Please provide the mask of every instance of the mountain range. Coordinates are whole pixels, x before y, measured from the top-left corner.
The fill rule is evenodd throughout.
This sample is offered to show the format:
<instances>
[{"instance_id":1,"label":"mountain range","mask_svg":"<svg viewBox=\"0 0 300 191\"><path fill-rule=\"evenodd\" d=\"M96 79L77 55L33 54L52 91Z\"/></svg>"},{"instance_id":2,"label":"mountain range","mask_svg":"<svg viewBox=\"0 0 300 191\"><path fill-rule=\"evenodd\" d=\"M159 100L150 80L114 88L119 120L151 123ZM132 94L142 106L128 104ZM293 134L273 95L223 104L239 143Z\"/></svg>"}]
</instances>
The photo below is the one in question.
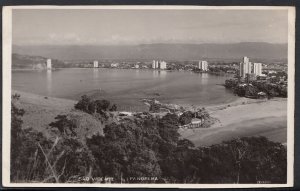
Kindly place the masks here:
<instances>
[{"instance_id":1,"label":"mountain range","mask_svg":"<svg viewBox=\"0 0 300 191\"><path fill-rule=\"evenodd\" d=\"M258 42L242 42L244 43L220 44L152 44L130 45L25 45L13 45L13 53L25 55L38 56L55 59L64 60L91 60L98 59L96 60L107 59L129 59L133 60L135 59L150 60L154 59L171 60L193 60L208 59L240 60L244 56L258 60L283 60L287 59L287 51L288 47L287 44L274 44Z\"/></svg>"}]
</instances>

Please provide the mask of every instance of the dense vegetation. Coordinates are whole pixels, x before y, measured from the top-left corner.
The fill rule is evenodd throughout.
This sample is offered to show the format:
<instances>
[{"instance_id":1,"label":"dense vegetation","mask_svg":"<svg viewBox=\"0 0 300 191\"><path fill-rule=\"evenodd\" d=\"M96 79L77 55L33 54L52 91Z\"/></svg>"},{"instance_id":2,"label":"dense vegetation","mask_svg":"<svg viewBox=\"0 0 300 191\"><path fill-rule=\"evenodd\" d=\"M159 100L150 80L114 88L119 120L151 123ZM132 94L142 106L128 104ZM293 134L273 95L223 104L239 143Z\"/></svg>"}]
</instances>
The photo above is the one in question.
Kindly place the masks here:
<instances>
[{"instance_id":1,"label":"dense vegetation","mask_svg":"<svg viewBox=\"0 0 300 191\"><path fill-rule=\"evenodd\" d=\"M287 87L286 85L270 83L255 81L252 82L248 84L241 84L237 82L239 81L232 79L230 79L225 81L225 87L229 89L232 89L235 94L242 97L249 97L258 98L258 93L260 92L264 92L268 98L277 97L287 97Z\"/></svg>"},{"instance_id":2,"label":"dense vegetation","mask_svg":"<svg viewBox=\"0 0 300 191\"><path fill-rule=\"evenodd\" d=\"M222 72L227 73L236 73L237 71L238 70L231 67L211 67L209 68L210 72L214 73L214 72L218 73Z\"/></svg>"},{"instance_id":3,"label":"dense vegetation","mask_svg":"<svg viewBox=\"0 0 300 191\"><path fill-rule=\"evenodd\" d=\"M57 137L52 140L46 138L40 133L22 127L22 115L26 112L17 107L18 96L13 96L12 106L11 173L11 182L84 182L91 183L95 182L130 183L256 183L261 180L270 183L286 183L286 175L287 156L286 149L282 144L272 142L263 137L246 137L225 142L207 147L196 147L189 140L181 139L177 127L189 120L190 113L186 113L184 117L179 118L176 114L168 114L161 118L155 117L148 113L131 118L125 118L105 124L104 135L96 134L82 141L74 129L78 128L77 124L64 115L60 115L49 125ZM96 117L109 116L110 110L115 110L115 106L104 100L92 100L84 96L74 107ZM95 112L101 114L95 116Z\"/></svg>"},{"instance_id":4,"label":"dense vegetation","mask_svg":"<svg viewBox=\"0 0 300 191\"><path fill-rule=\"evenodd\" d=\"M208 112L207 112L205 108L201 108L196 111L192 112L193 111L186 111L181 114L179 118L179 121L180 125L185 125L191 123L192 119L195 118L200 119L204 121L211 118Z\"/></svg>"},{"instance_id":5,"label":"dense vegetation","mask_svg":"<svg viewBox=\"0 0 300 191\"><path fill-rule=\"evenodd\" d=\"M80 98L82 99L75 105L75 109L81 110L90 114L94 113L105 114L106 111L115 111L117 110L117 106L115 104L111 105L111 103L107 100L93 100L88 97L89 96L84 95Z\"/></svg>"}]
</instances>

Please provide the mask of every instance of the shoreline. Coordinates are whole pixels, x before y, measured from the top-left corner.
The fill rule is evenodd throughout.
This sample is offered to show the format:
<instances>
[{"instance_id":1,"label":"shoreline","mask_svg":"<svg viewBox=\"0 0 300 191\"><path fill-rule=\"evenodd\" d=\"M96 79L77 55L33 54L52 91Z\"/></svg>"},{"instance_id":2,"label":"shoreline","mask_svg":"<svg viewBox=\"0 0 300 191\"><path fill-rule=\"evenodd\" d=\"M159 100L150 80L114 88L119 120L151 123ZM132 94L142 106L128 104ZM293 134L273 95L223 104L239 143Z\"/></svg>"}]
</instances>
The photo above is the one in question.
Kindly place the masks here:
<instances>
[{"instance_id":1,"label":"shoreline","mask_svg":"<svg viewBox=\"0 0 300 191\"><path fill-rule=\"evenodd\" d=\"M52 70L69 69L104 69L121 70L136 70L153 71L158 71L175 72L187 72L197 74L203 74L220 75L232 75L232 73L220 72L209 72L211 71L205 72L197 72L190 70L186 70L168 69L162 69L144 68L118 68L100 67L96 68L92 67L58 67L50 69ZM10 70L15 71L46 71L49 69L43 69L25 68L13 68ZM218 84L221 85L223 84Z\"/></svg>"},{"instance_id":2,"label":"shoreline","mask_svg":"<svg viewBox=\"0 0 300 191\"><path fill-rule=\"evenodd\" d=\"M223 141L229 140L235 138L249 136L264 136L273 141L284 143L287 141L287 98L276 98L269 100L254 100L247 98L241 98L229 104L224 104L208 107L207 109L211 116L217 119L217 122L208 128L189 129L185 130L181 129L180 133L182 137L190 140L197 146L207 146L220 143Z\"/></svg>"},{"instance_id":3,"label":"shoreline","mask_svg":"<svg viewBox=\"0 0 300 191\"><path fill-rule=\"evenodd\" d=\"M205 107L212 117L218 119L210 128L184 129L179 129L179 132L182 138L186 138L193 142L197 146L207 146L231 139L244 136L257 136L262 135L275 141L286 142L287 124L287 98L274 98L270 100L256 100L240 97L238 99L226 104L216 104L206 107ZM69 99L50 97L25 92L16 90L12 90L12 94L17 93L21 95L20 101L21 107L25 110L25 114L23 117L24 127L35 127L34 129L45 131L49 123L53 121L58 114L66 114L74 109L74 104L78 101Z\"/></svg>"}]
</instances>

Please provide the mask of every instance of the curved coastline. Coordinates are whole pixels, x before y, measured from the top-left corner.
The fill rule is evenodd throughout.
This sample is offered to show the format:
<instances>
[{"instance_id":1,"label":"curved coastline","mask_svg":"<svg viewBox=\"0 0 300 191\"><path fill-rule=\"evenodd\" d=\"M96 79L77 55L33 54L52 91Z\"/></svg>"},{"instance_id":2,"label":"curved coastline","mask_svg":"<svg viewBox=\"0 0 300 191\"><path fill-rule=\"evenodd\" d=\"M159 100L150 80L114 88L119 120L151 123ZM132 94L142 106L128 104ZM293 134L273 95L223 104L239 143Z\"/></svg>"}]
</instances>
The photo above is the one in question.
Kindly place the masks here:
<instances>
[{"instance_id":1,"label":"curved coastline","mask_svg":"<svg viewBox=\"0 0 300 191\"><path fill-rule=\"evenodd\" d=\"M207 108L211 116L219 120L209 128L188 129L186 130L181 129L180 133L182 137L191 140L197 146L208 146L213 144L217 144L230 139L246 136L264 136L273 141L284 143L287 141L287 98L276 98L269 100L255 100L247 98L240 98L228 104L221 104L208 107Z\"/></svg>"},{"instance_id":2,"label":"curved coastline","mask_svg":"<svg viewBox=\"0 0 300 191\"><path fill-rule=\"evenodd\" d=\"M287 123L287 98L276 98L269 100L256 100L245 98L239 98L236 100L227 104L219 104L206 107L211 116L217 119L217 122L209 128L187 129L186 130L180 129L179 132L183 138L186 138L192 141L197 146L207 146L231 139L243 136L265 136L271 140L286 143ZM53 121L56 115L66 113L72 110L76 101L67 99L51 97L47 97L35 94L14 90L12 90L12 94L16 93L21 95L20 103L22 108L26 111L25 115L23 116L24 126L29 127L42 131L46 131L48 124Z\"/></svg>"}]
</instances>

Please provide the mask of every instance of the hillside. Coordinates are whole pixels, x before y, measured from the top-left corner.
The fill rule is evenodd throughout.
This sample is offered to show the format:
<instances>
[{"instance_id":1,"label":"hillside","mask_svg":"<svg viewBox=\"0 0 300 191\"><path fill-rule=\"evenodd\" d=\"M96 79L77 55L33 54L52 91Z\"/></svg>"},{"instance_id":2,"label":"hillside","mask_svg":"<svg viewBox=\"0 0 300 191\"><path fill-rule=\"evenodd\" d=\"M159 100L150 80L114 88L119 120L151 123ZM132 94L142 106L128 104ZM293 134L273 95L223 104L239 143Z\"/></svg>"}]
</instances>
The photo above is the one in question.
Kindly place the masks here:
<instances>
[{"instance_id":1,"label":"hillside","mask_svg":"<svg viewBox=\"0 0 300 191\"><path fill-rule=\"evenodd\" d=\"M21 91L13 90L11 95L18 94L21 96L19 102L15 104L20 108L24 109L26 114L22 117L23 123L23 128L31 128L40 132L44 133L44 135L51 138L54 134L50 132L49 125L50 123L55 121L55 117L58 115L67 115L69 119L74 121L78 128L76 128L76 132L79 136L80 139L84 140L85 138L98 133L103 135L103 124L99 120L92 116L88 114L78 110L74 110L74 106L76 101L66 99L50 97L46 97Z\"/></svg>"},{"instance_id":2,"label":"hillside","mask_svg":"<svg viewBox=\"0 0 300 191\"><path fill-rule=\"evenodd\" d=\"M45 69L46 67L46 58L44 58L40 56L29 56L16 54L12 54L12 68L25 69Z\"/></svg>"},{"instance_id":3,"label":"hillside","mask_svg":"<svg viewBox=\"0 0 300 191\"><path fill-rule=\"evenodd\" d=\"M180 60L218 59L240 59L244 56L260 60L283 60L287 58L287 44L275 44L252 42L244 42L246 43L224 44L153 44L131 45L101 45L97 46L93 45L61 45L21 46L13 45L13 53L28 55L35 55L63 60L101 59L151 59Z\"/></svg>"},{"instance_id":4,"label":"hillside","mask_svg":"<svg viewBox=\"0 0 300 191\"><path fill-rule=\"evenodd\" d=\"M46 69L46 62L47 58L40 56L36 56L34 55L30 56L28 55L12 54L12 68L15 69ZM52 59L52 66L55 67L63 67L65 64L62 62L58 60L54 59L53 61Z\"/></svg>"}]
</instances>

